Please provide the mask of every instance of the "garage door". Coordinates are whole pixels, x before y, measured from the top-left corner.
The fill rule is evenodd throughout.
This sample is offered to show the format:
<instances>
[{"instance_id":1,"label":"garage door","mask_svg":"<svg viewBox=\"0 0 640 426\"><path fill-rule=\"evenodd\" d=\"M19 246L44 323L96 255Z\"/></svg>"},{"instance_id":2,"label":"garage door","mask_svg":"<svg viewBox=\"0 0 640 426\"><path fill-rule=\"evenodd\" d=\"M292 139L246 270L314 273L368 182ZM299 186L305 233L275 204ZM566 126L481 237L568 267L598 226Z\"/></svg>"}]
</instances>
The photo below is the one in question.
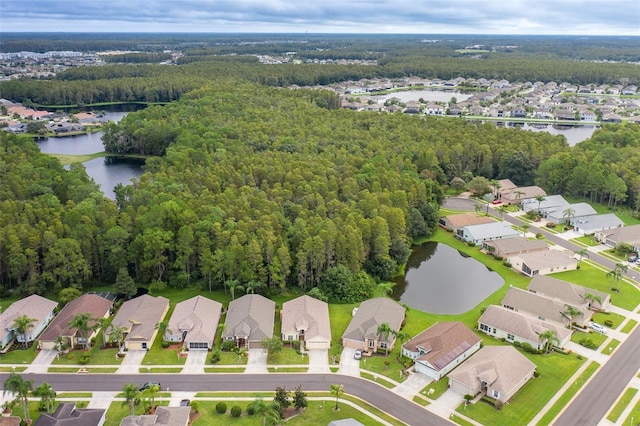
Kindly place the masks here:
<instances>
[{"instance_id":1,"label":"garage door","mask_svg":"<svg viewBox=\"0 0 640 426\"><path fill-rule=\"evenodd\" d=\"M190 342L189 345L189 349L192 350L208 350L208 346L207 342Z\"/></svg>"}]
</instances>

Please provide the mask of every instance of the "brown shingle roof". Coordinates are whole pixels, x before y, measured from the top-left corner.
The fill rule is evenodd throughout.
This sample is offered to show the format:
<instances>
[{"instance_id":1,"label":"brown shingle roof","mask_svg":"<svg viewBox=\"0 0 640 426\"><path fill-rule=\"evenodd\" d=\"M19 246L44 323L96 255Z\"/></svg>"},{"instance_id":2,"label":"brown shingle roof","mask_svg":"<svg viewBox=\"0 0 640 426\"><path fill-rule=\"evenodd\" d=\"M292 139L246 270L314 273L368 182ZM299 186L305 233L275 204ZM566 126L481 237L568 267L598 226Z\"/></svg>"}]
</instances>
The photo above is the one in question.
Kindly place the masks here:
<instances>
[{"instance_id":1,"label":"brown shingle roof","mask_svg":"<svg viewBox=\"0 0 640 426\"><path fill-rule=\"evenodd\" d=\"M496 251L504 254L519 253L524 251L541 250L545 250L549 248L548 244L543 240L530 240L519 236L515 237L497 240L485 241L484 245L489 245L495 247Z\"/></svg>"},{"instance_id":2,"label":"brown shingle roof","mask_svg":"<svg viewBox=\"0 0 640 426\"><path fill-rule=\"evenodd\" d=\"M166 297L158 296L154 297L146 294L125 302L124 302L113 319L112 324L112 328L124 327L130 330L127 334L125 341L146 341L150 340L155 332L157 325L162 319L169 305L169 301Z\"/></svg>"},{"instance_id":3,"label":"brown shingle roof","mask_svg":"<svg viewBox=\"0 0 640 426\"><path fill-rule=\"evenodd\" d=\"M466 213L464 214L447 215L446 218L449 222L453 228L473 225L484 224L488 223L495 222L491 217L487 216L480 216L474 213Z\"/></svg>"},{"instance_id":4,"label":"brown shingle roof","mask_svg":"<svg viewBox=\"0 0 640 426\"><path fill-rule=\"evenodd\" d=\"M550 249L520 254L516 256L521 259L523 263L527 265L532 271L536 271L549 268L559 268L564 266L577 264L577 261L571 253L559 250Z\"/></svg>"},{"instance_id":5,"label":"brown shingle roof","mask_svg":"<svg viewBox=\"0 0 640 426\"><path fill-rule=\"evenodd\" d=\"M92 294L85 294L67 303L41 335L39 341L54 341L61 336L74 336L78 333L76 329L69 329L68 324L74 318L76 314L85 313L90 313L93 318L101 318L105 316L112 307L112 302L102 297Z\"/></svg>"},{"instance_id":6,"label":"brown shingle roof","mask_svg":"<svg viewBox=\"0 0 640 426\"><path fill-rule=\"evenodd\" d=\"M517 341L520 338L535 342L539 340L539 335L548 330L555 331L559 340L563 341L572 331L560 325L541 320L534 317L499 306L493 305L489 305L478 321L478 322L498 329L515 336Z\"/></svg>"}]
</instances>

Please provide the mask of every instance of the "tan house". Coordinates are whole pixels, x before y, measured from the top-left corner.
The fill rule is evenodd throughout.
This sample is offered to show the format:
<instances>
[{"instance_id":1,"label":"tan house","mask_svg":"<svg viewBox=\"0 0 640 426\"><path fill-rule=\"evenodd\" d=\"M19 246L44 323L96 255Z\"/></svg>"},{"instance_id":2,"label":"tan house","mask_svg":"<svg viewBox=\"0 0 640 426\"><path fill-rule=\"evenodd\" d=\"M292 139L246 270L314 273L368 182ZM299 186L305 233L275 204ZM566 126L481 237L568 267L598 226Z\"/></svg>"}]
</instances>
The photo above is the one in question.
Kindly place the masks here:
<instances>
[{"instance_id":1,"label":"tan house","mask_svg":"<svg viewBox=\"0 0 640 426\"><path fill-rule=\"evenodd\" d=\"M275 302L257 294L247 294L231 302L228 309L223 334L224 340L235 340L237 347L257 348L261 348L261 341L265 339L273 337L275 310Z\"/></svg>"},{"instance_id":2,"label":"tan house","mask_svg":"<svg viewBox=\"0 0 640 426\"><path fill-rule=\"evenodd\" d=\"M154 414L149 414L129 416L126 417L121 421L120 426L185 426L189 425L191 407L187 406L174 407L158 406L155 410Z\"/></svg>"},{"instance_id":3,"label":"tan house","mask_svg":"<svg viewBox=\"0 0 640 426\"><path fill-rule=\"evenodd\" d=\"M462 213L464 214L459 214L444 216L439 219L439 224L446 229L450 229L455 230L461 227L466 226L476 225L490 223L495 222L495 220L488 216L481 216L474 213Z\"/></svg>"},{"instance_id":4,"label":"tan house","mask_svg":"<svg viewBox=\"0 0 640 426\"><path fill-rule=\"evenodd\" d=\"M58 303L35 294L19 300L11 304L4 312L0 313L0 350L6 348L13 338L22 343L34 341L55 316L54 311ZM13 327L14 321L19 317L24 315L35 320L27 330L24 336L22 334L18 335Z\"/></svg>"},{"instance_id":5,"label":"tan house","mask_svg":"<svg viewBox=\"0 0 640 426\"><path fill-rule=\"evenodd\" d=\"M541 188L537 186L529 186L525 187L520 187L509 190L502 191L498 193L499 199L505 204L520 204L524 200L530 199L534 198L538 196L547 196L546 192Z\"/></svg>"},{"instance_id":6,"label":"tan house","mask_svg":"<svg viewBox=\"0 0 640 426\"><path fill-rule=\"evenodd\" d=\"M551 249L524 253L512 256L508 260L511 264L513 269L527 276L532 277L538 275L546 275L554 273L568 271L577 269L578 261L574 258L573 254L566 251Z\"/></svg>"},{"instance_id":7,"label":"tan house","mask_svg":"<svg viewBox=\"0 0 640 426\"><path fill-rule=\"evenodd\" d=\"M394 334L390 333L386 336L378 333L378 328L384 323L388 324L392 330L399 331L402 327L405 316L405 308L396 302L389 298L383 297L380 297L363 301L353 316L342 337L342 341L343 347L349 347L363 350L367 354L371 354L379 350L392 351L396 339Z\"/></svg>"},{"instance_id":8,"label":"tan house","mask_svg":"<svg viewBox=\"0 0 640 426\"><path fill-rule=\"evenodd\" d=\"M482 248L493 255L500 256L508 260L511 256L538 251L549 250L549 245L543 240L530 240L519 236L515 237L497 240L487 240L482 243Z\"/></svg>"},{"instance_id":9,"label":"tan house","mask_svg":"<svg viewBox=\"0 0 640 426\"><path fill-rule=\"evenodd\" d=\"M540 335L548 331L554 332L558 340L554 345L562 348L569 342L572 334L571 330L559 324L541 320L531 315L511 310L501 306L489 305L481 316L478 321L478 329L486 334L499 339L504 339L510 343L518 342L523 343L527 343L537 350L542 350L545 346L545 341L541 340Z\"/></svg>"},{"instance_id":10,"label":"tan house","mask_svg":"<svg viewBox=\"0 0 640 426\"><path fill-rule=\"evenodd\" d=\"M33 426L102 426L106 420L106 409L76 408L76 402L61 402L58 406L54 413L43 412Z\"/></svg>"},{"instance_id":11,"label":"tan house","mask_svg":"<svg viewBox=\"0 0 640 426\"><path fill-rule=\"evenodd\" d=\"M561 300L574 306L579 306L585 309L603 310L606 311L610 308L610 295L606 293L550 277L539 275L533 278L530 282L527 289L531 292L540 295ZM596 300L588 297L588 295L595 296Z\"/></svg>"},{"instance_id":12,"label":"tan house","mask_svg":"<svg viewBox=\"0 0 640 426\"><path fill-rule=\"evenodd\" d=\"M331 327L329 317L329 312L327 303L306 295L304 295L284 303L281 315L282 322L281 331L282 341L300 341L304 342L304 348L308 349L329 349L331 345Z\"/></svg>"},{"instance_id":13,"label":"tan house","mask_svg":"<svg viewBox=\"0 0 640 426\"><path fill-rule=\"evenodd\" d=\"M38 340L40 349L54 349L56 340L60 337L65 344L72 348L86 343L77 329L73 328L69 328L68 324L72 321L77 314L89 313L94 320L89 323L94 326L97 322L96 319L109 317L112 306L112 302L109 300L94 294L84 294L66 304L40 336ZM88 341L97 335L98 329L86 336Z\"/></svg>"},{"instance_id":14,"label":"tan house","mask_svg":"<svg viewBox=\"0 0 640 426\"><path fill-rule=\"evenodd\" d=\"M206 297L198 295L187 300L181 302L176 305L164 335L164 340L172 342L183 342L185 348L189 350L212 350L222 309L222 304Z\"/></svg>"},{"instance_id":15,"label":"tan house","mask_svg":"<svg viewBox=\"0 0 640 426\"><path fill-rule=\"evenodd\" d=\"M640 224L636 225L626 226L614 229L597 232L596 235L599 241L611 247L615 247L618 243L627 243L634 247L637 252L640 252Z\"/></svg>"},{"instance_id":16,"label":"tan house","mask_svg":"<svg viewBox=\"0 0 640 426\"><path fill-rule=\"evenodd\" d=\"M436 381L440 380L474 353L479 350L482 340L471 330L461 322L440 322L425 330L418 335L402 345L402 355L413 359L416 372L424 374Z\"/></svg>"},{"instance_id":17,"label":"tan house","mask_svg":"<svg viewBox=\"0 0 640 426\"><path fill-rule=\"evenodd\" d=\"M449 387L462 395L475 395L482 393L490 397L505 403L534 376L536 365L511 346L485 346L463 364L449 375Z\"/></svg>"},{"instance_id":18,"label":"tan house","mask_svg":"<svg viewBox=\"0 0 640 426\"><path fill-rule=\"evenodd\" d=\"M154 297L146 294L127 301L123 303L112 321L112 328L124 327L125 331L124 346L126 350L150 350L157 333L158 325L164 318L169 308L169 301L166 297L158 296Z\"/></svg>"},{"instance_id":19,"label":"tan house","mask_svg":"<svg viewBox=\"0 0 640 426\"><path fill-rule=\"evenodd\" d=\"M563 326L567 326L571 320L578 326L584 328L591 319L593 312L581 306L577 306L561 300L537 294L518 288L510 287L502 301L502 306L513 311L532 315L543 321L551 322L559 324ZM580 313L572 318L569 317L567 304Z\"/></svg>"}]
</instances>

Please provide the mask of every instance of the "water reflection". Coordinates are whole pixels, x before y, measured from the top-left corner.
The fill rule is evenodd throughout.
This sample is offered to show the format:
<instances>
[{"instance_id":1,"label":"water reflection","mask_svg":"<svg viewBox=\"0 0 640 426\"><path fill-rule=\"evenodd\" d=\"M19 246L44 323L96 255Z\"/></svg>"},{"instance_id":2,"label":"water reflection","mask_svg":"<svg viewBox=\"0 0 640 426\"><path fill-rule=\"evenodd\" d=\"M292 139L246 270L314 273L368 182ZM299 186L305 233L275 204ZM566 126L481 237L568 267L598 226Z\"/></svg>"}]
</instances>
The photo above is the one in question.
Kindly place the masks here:
<instances>
[{"instance_id":1,"label":"water reflection","mask_svg":"<svg viewBox=\"0 0 640 426\"><path fill-rule=\"evenodd\" d=\"M473 258L464 255L452 247L434 242L428 242L415 247L407 263L405 277L396 280L396 284L392 294L392 298L422 311L437 314L461 314L473 308L503 285L504 281L501 276Z\"/></svg>"}]
</instances>

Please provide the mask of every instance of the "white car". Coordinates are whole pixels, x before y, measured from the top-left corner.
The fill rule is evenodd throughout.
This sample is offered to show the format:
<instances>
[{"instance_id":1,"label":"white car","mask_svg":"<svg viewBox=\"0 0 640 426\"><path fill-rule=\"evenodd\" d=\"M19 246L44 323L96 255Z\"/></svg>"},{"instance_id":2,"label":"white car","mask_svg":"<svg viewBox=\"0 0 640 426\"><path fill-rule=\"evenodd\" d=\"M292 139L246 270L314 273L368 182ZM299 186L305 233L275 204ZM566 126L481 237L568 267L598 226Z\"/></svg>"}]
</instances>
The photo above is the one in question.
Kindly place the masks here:
<instances>
[{"instance_id":1,"label":"white car","mask_svg":"<svg viewBox=\"0 0 640 426\"><path fill-rule=\"evenodd\" d=\"M607 329L603 326L597 323L591 322L589 326L590 326L591 329L602 334L607 334Z\"/></svg>"},{"instance_id":2,"label":"white car","mask_svg":"<svg viewBox=\"0 0 640 426\"><path fill-rule=\"evenodd\" d=\"M362 357L362 350L358 349L357 349L354 354L354 359L356 360L360 360Z\"/></svg>"}]
</instances>

